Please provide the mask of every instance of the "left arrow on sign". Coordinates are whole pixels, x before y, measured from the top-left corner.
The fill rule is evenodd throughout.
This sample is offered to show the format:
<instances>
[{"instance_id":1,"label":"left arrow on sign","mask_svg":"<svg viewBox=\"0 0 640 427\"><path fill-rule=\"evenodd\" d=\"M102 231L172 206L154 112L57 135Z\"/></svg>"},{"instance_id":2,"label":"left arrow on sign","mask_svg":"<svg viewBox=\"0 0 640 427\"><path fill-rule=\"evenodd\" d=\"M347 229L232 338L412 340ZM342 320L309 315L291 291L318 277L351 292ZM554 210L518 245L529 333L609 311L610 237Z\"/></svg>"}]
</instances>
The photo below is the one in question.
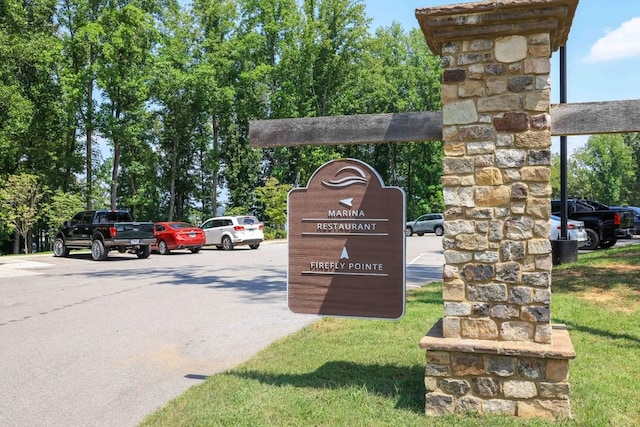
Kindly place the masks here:
<instances>
[{"instance_id":1,"label":"left arrow on sign","mask_svg":"<svg viewBox=\"0 0 640 427\"><path fill-rule=\"evenodd\" d=\"M352 207L353 201L353 197L350 198L342 199L338 202L348 207Z\"/></svg>"}]
</instances>

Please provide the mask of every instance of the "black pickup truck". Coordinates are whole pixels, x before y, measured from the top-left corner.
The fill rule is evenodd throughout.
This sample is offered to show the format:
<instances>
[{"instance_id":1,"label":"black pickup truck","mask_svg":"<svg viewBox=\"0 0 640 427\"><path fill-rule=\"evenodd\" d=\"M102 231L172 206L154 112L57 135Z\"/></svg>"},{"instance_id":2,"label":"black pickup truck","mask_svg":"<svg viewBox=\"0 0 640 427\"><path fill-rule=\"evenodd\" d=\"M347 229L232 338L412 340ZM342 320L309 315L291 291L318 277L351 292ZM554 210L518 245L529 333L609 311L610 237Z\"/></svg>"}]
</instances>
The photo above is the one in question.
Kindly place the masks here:
<instances>
[{"instance_id":1,"label":"black pickup truck","mask_svg":"<svg viewBox=\"0 0 640 427\"><path fill-rule=\"evenodd\" d=\"M55 257L67 257L71 249L91 249L92 258L97 261L106 259L110 250L117 250L122 253L129 251L136 254L140 258L148 258L151 252L150 245L155 243L154 222L135 222L128 210L90 210L77 213L70 221L65 221L58 231L53 247Z\"/></svg>"},{"instance_id":2,"label":"black pickup truck","mask_svg":"<svg viewBox=\"0 0 640 427\"><path fill-rule=\"evenodd\" d=\"M587 232L588 242L582 249L586 249L593 250L599 248L607 248L612 247L616 243L619 236L623 236L630 232L634 227L634 218L632 210L624 209L615 209L594 201L581 199L567 199L567 215L569 219L583 221ZM561 200L552 200L552 213L559 216L561 209Z\"/></svg>"}]
</instances>

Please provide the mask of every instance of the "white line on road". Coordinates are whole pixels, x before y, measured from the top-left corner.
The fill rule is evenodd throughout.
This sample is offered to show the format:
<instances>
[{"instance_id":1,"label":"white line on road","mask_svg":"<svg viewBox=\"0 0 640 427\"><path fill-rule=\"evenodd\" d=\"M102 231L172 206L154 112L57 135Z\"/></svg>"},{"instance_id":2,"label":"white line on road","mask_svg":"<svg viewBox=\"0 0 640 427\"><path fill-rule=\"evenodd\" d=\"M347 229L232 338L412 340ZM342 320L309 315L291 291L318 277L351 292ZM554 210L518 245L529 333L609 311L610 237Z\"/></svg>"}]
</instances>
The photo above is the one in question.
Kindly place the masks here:
<instances>
[{"instance_id":1,"label":"white line on road","mask_svg":"<svg viewBox=\"0 0 640 427\"><path fill-rule=\"evenodd\" d=\"M51 266L51 264L32 261L19 261L17 262L8 262L0 264L0 278L40 275L45 273L30 271L31 269L35 269L46 268Z\"/></svg>"},{"instance_id":2,"label":"white line on road","mask_svg":"<svg viewBox=\"0 0 640 427\"><path fill-rule=\"evenodd\" d=\"M425 253L422 253L416 257L407 264L410 265L415 263L422 257L428 254Z\"/></svg>"}]
</instances>

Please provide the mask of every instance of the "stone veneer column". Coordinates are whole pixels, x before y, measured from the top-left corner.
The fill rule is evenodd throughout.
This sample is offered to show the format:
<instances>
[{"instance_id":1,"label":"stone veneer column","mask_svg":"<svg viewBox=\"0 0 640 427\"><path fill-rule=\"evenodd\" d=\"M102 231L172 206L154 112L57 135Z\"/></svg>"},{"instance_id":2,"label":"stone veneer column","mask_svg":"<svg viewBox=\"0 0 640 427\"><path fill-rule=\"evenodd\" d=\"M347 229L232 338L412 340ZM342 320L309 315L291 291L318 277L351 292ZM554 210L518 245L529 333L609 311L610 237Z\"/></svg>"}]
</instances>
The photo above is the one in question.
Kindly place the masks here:
<instances>
[{"instance_id":1,"label":"stone veneer column","mask_svg":"<svg viewBox=\"0 0 640 427\"><path fill-rule=\"evenodd\" d=\"M443 178L445 216L443 292L444 316L419 344L427 350L426 385L426 414L433 415L452 412L500 413L525 417L540 416L552 418L570 416L567 360L576 357L565 327L551 324L551 280L552 258L549 239L551 139L550 126L550 54L566 41L577 0L504 0L462 4L417 10L416 14L431 50L441 55L444 69L442 90L444 151Z\"/></svg>"}]
</instances>

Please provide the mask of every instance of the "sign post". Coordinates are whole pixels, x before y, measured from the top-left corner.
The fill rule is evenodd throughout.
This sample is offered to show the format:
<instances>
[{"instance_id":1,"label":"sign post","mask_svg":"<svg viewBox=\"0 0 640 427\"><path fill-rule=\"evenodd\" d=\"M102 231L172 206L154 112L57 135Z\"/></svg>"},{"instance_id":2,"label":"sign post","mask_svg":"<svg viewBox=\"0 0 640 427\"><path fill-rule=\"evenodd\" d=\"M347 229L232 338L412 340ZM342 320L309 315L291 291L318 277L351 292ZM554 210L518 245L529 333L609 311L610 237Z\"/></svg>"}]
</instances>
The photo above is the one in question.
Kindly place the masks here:
<instances>
[{"instance_id":1,"label":"sign post","mask_svg":"<svg viewBox=\"0 0 640 427\"><path fill-rule=\"evenodd\" d=\"M315 171L306 188L292 189L288 196L289 257L288 270L288 301L290 310L297 313L392 319L403 317L405 304L405 196L402 188L386 187L378 173L365 163L354 159L342 159L328 162Z\"/></svg>"}]
</instances>

